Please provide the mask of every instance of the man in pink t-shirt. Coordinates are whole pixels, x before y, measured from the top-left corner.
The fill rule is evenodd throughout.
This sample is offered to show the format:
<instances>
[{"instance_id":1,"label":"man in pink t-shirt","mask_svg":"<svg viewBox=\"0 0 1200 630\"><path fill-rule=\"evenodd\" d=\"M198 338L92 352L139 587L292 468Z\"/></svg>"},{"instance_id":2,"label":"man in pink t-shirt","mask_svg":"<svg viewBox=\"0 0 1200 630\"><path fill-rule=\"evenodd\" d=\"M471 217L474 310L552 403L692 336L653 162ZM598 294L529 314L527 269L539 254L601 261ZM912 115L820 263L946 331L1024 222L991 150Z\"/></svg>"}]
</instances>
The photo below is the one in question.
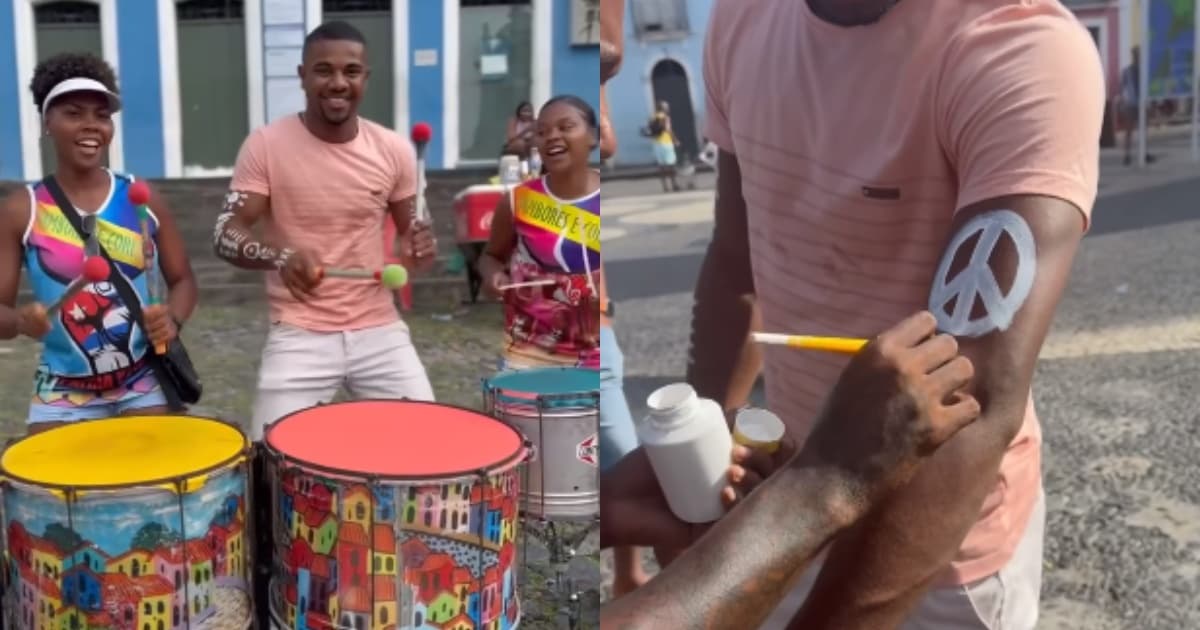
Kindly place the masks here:
<instances>
[{"instance_id":1,"label":"man in pink t-shirt","mask_svg":"<svg viewBox=\"0 0 1200 630\"><path fill-rule=\"evenodd\" d=\"M733 409L743 405L761 364L770 406L802 442L847 358L780 347L752 348L743 334L756 319L769 332L870 338L908 313L924 307L937 314L939 330L954 335L977 371L970 391L982 404L982 417L936 452L910 483L827 548L820 566L792 578L793 594L762 626L936 629L1033 629L1037 622L1045 506L1041 483L1040 430L1030 394L1034 367L1096 198L1104 84L1098 53L1088 34L1057 0L861 0L715 0L706 41L707 136L720 147L714 235L698 282L688 380L703 394ZM877 402L878 414L913 413ZM878 394L867 387L860 394L869 402ZM763 599L743 593L748 606Z\"/></svg>"},{"instance_id":2,"label":"man in pink t-shirt","mask_svg":"<svg viewBox=\"0 0 1200 630\"><path fill-rule=\"evenodd\" d=\"M253 131L240 150L225 209L213 235L217 254L237 267L266 270L271 327L263 353L250 433L253 440L261 440L265 426L292 412L330 401L343 384L354 398L433 400L431 385L395 306L392 293L375 281L321 276L320 268L381 270L385 253L380 246L385 221L393 221L405 245L405 267L426 268L435 260L435 245L429 225L411 223L416 192L416 153L407 138L356 115L369 73L363 36L353 27L340 21L320 25L306 38L300 74L307 100L306 109ZM262 222L263 238L253 235L253 227Z\"/></svg>"}]
</instances>

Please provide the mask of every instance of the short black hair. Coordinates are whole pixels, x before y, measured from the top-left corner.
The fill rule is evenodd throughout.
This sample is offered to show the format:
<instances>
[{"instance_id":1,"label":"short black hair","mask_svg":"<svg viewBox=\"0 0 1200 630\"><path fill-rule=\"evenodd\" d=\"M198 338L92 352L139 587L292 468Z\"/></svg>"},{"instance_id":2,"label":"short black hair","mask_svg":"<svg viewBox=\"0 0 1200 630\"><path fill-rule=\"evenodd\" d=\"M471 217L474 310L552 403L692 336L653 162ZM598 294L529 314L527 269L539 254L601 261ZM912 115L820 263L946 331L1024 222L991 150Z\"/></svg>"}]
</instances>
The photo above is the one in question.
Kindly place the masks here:
<instances>
[{"instance_id":1,"label":"short black hair","mask_svg":"<svg viewBox=\"0 0 1200 630\"><path fill-rule=\"evenodd\" d=\"M63 81L73 78L86 78L96 80L114 93L119 93L115 73L109 64L102 59L90 53L60 53L40 63L35 67L30 86L38 112L44 114L43 107L46 98L54 87Z\"/></svg>"},{"instance_id":2,"label":"short black hair","mask_svg":"<svg viewBox=\"0 0 1200 630\"><path fill-rule=\"evenodd\" d=\"M599 127L598 118L592 106L582 99L577 96L569 94L564 94L552 98L544 103L539 113L558 103L562 103L572 107L579 112L591 129L598 132Z\"/></svg>"},{"instance_id":3,"label":"short black hair","mask_svg":"<svg viewBox=\"0 0 1200 630\"><path fill-rule=\"evenodd\" d=\"M318 41L347 41L356 42L366 47L366 41L360 30L345 21L337 20L321 24L305 37L302 54L306 57L311 44Z\"/></svg>"}]
</instances>

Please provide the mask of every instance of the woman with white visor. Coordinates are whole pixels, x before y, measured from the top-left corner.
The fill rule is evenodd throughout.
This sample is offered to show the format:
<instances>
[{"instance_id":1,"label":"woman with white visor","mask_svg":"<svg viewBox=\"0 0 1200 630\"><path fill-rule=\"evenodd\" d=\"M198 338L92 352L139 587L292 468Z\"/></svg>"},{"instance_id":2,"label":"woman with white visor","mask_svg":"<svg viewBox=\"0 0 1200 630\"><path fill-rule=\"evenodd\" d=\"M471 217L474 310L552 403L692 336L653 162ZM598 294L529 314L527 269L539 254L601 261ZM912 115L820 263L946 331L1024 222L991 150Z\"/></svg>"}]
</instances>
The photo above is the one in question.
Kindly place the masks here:
<instances>
[{"instance_id":1,"label":"woman with white visor","mask_svg":"<svg viewBox=\"0 0 1200 630\"><path fill-rule=\"evenodd\" d=\"M168 411L168 400L155 375L152 360L155 347L169 344L196 306L197 289L179 230L162 198L151 188L146 210L141 212L128 195L135 178L108 170L105 158L115 131L113 117L122 107L113 71L103 60L88 54L65 53L37 65L30 87L41 118L41 132L51 140L56 158L54 173L7 196L0 207L0 340L22 335L42 342L28 419L30 432L69 422L118 416L162 414ZM101 280L85 277L85 260L99 254L101 248L109 256L108 276ZM15 307L23 268L34 299L19 308ZM144 317L136 318L117 286L124 280L126 295L136 295Z\"/></svg>"}]
</instances>

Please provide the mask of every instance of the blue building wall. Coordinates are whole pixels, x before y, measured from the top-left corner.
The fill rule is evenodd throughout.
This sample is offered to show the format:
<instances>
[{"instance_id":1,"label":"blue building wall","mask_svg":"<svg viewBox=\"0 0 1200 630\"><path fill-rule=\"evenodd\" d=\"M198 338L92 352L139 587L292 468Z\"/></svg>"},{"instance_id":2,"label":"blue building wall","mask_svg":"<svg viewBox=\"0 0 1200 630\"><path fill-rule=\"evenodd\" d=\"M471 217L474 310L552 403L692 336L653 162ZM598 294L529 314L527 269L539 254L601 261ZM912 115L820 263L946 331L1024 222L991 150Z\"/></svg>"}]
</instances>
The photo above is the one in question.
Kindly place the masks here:
<instances>
[{"instance_id":1,"label":"blue building wall","mask_svg":"<svg viewBox=\"0 0 1200 630\"><path fill-rule=\"evenodd\" d=\"M628 13L625 17L624 61L620 71L607 85L611 121L619 144L615 162L620 165L652 164L654 159L650 141L640 134L640 129L645 126L654 109L651 76L655 64L665 59L671 59L681 63L688 76L692 106L697 126L696 135L698 140L702 138L705 118L705 93L703 83L703 46L712 0L688 0L688 17L690 32L686 38L673 41L639 41L635 35L633 21Z\"/></svg>"},{"instance_id":2,"label":"blue building wall","mask_svg":"<svg viewBox=\"0 0 1200 630\"><path fill-rule=\"evenodd\" d=\"M0 64L0 180L20 180L23 174L22 143L20 129L19 98L32 98L27 91L21 91L16 64L16 39L10 35L14 32L14 8L12 2L0 2Z\"/></svg>"},{"instance_id":3,"label":"blue building wall","mask_svg":"<svg viewBox=\"0 0 1200 630\"><path fill-rule=\"evenodd\" d=\"M556 3L553 19L553 55L552 88L553 95L572 94L584 99L599 113L599 45L573 46L571 42L571 15L565 0Z\"/></svg>"},{"instance_id":4,"label":"blue building wall","mask_svg":"<svg viewBox=\"0 0 1200 630\"><path fill-rule=\"evenodd\" d=\"M119 0L117 4L117 26L119 42L119 79L122 98L122 113L121 120L125 156L124 171L146 177L162 177L165 173L163 107L159 49L157 45L158 22L157 3L144 0Z\"/></svg>"},{"instance_id":5,"label":"blue building wall","mask_svg":"<svg viewBox=\"0 0 1200 630\"><path fill-rule=\"evenodd\" d=\"M163 79L163 54L160 50L159 14L175 0L115 0L118 77L123 98L121 124L124 170L148 178L179 176L179 172L168 172L167 150L179 151L179 141L170 142L169 119L164 110ZM434 127L434 136L425 156L431 169L448 168L445 126L459 124L445 119L446 42L444 3L459 0L408 0L408 86L404 96L408 106L408 122L426 121ZM20 115L21 99L29 100L27 85L31 77L18 77L15 29L19 28L15 6L31 0L0 1L0 180L29 180L37 174L25 172L24 162L38 163L29 153L38 149L22 145ZM571 46L570 41L570 3L566 0L552 0L543 4L553 11L551 76L545 78L553 94L571 93L581 97L598 109L599 46ZM437 50L437 65L416 66L413 50ZM250 91L264 89L252 82ZM248 30L262 25L246 23Z\"/></svg>"},{"instance_id":6,"label":"blue building wall","mask_svg":"<svg viewBox=\"0 0 1200 630\"><path fill-rule=\"evenodd\" d=\"M409 60L409 118L412 123L423 121L434 127L435 132L432 140L426 150L426 161L432 169L440 167L444 160L446 134L439 132L443 124L445 59L443 8L441 2L409 1L409 26L410 50L437 49L439 63L434 66L414 66L411 54Z\"/></svg>"}]
</instances>

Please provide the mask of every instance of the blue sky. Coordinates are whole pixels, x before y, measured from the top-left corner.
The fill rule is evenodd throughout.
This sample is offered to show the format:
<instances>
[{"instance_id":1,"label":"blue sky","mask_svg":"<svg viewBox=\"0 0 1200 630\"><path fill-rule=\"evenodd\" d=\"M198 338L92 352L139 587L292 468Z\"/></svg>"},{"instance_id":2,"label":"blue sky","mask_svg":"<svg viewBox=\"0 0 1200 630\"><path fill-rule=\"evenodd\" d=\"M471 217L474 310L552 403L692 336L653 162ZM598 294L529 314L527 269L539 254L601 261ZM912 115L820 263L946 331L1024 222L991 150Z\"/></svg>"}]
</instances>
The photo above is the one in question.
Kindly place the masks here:
<instances>
[{"instance_id":1,"label":"blue sky","mask_svg":"<svg viewBox=\"0 0 1200 630\"><path fill-rule=\"evenodd\" d=\"M158 522L177 532L179 528L178 496L163 489L127 490L119 499L95 494L83 497L71 510L77 534L98 546L111 557L127 552L135 533L149 522ZM220 508L225 497L230 494L242 494L245 488L242 474L238 472L211 479L203 488L183 498L188 538L199 538L207 532L209 523ZM68 522L66 505L58 499L41 493L23 492L11 487L5 491L5 513L8 521L19 520L31 534L42 536L47 525L56 521L65 526Z\"/></svg>"}]
</instances>

